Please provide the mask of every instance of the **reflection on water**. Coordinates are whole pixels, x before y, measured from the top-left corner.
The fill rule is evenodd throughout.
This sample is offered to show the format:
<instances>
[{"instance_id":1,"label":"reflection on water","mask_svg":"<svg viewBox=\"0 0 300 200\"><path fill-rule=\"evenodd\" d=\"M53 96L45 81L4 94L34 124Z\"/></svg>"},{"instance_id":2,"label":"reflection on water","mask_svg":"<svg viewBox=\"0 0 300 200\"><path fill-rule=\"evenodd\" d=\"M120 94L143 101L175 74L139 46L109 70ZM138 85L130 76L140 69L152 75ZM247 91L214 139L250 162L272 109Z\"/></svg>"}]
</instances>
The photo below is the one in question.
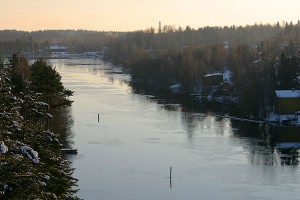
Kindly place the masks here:
<instances>
[{"instance_id":1,"label":"reflection on water","mask_svg":"<svg viewBox=\"0 0 300 200\"><path fill-rule=\"evenodd\" d=\"M272 138L269 128L264 125L260 125L217 117L212 117L209 113L211 109L217 112L223 108L218 105L212 106L210 105L208 109L203 104L199 104L191 98L172 93L168 91L146 85L135 83L129 83L133 93L144 95L148 101L158 103L161 109L181 113L181 119L182 127L184 127L188 139L192 140L195 136L194 132L200 128L203 132L207 128L212 129L219 136L231 136L239 138L247 139L247 143L244 143L244 149L249 150L249 162L253 165L299 165L299 156L300 142L299 138L291 139L299 145L289 145L285 143L285 148L282 148L282 145L277 145L286 142L284 141L276 140L279 138ZM216 124L216 121L221 123Z\"/></svg>"},{"instance_id":2,"label":"reflection on water","mask_svg":"<svg viewBox=\"0 0 300 200\"><path fill-rule=\"evenodd\" d=\"M268 127L216 117L210 111L219 112L223 105L199 105L193 99L182 96L175 96L167 91L149 86L130 82L130 75L121 73L121 69L106 65L102 61L89 59L83 60L50 60L62 76L66 87L75 91L72 111L74 120L74 144L79 150L79 155L70 157L76 170L74 175L79 179L80 197L87 199L173 199L292 199L296 199L300 193L298 188L300 184L299 153L297 146L279 145L285 142L274 138ZM171 183L168 178L170 166L173 170ZM100 112L100 123L97 122L97 116Z\"/></svg>"}]
</instances>

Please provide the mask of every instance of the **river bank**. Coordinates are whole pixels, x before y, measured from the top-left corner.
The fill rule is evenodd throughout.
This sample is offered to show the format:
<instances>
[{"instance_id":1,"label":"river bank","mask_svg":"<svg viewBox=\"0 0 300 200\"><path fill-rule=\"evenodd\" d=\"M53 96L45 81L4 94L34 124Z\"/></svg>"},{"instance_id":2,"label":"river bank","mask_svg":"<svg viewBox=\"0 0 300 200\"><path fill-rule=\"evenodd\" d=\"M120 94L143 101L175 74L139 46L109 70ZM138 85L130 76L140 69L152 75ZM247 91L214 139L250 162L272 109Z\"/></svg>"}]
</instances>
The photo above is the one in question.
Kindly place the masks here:
<instances>
[{"instance_id":1,"label":"river bank","mask_svg":"<svg viewBox=\"0 0 300 200\"><path fill-rule=\"evenodd\" d=\"M284 196L289 199L297 199L298 191L290 189L297 187L300 174L298 166L299 162L299 155L297 151L281 150L268 143L268 135L262 135L257 125L216 117L214 112L205 111L205 106L193 110L191 106L186 110L185 99L179 100L166 92L161 92L152 87L148 88L138 84L132 88L130 84L131 78L129 74L115 73L114 67L95 59L51 60L51 64L61 73L64 85L75 92L71 98L74 102L72 106L74 145L79 150L77 155L67 155L72 162L72 167L75 168L74 177L78 178L79 197L86 199L105 199L109 200L122 199L126 200L139 199L186 199L195 200L201 197L208 199L231 199L240 198L245 199L262 198L279 200ZM172 188L168 179L170 166L172 169ZM100 118L98 123L98 113Z\"/></svg>"}]
</instances>

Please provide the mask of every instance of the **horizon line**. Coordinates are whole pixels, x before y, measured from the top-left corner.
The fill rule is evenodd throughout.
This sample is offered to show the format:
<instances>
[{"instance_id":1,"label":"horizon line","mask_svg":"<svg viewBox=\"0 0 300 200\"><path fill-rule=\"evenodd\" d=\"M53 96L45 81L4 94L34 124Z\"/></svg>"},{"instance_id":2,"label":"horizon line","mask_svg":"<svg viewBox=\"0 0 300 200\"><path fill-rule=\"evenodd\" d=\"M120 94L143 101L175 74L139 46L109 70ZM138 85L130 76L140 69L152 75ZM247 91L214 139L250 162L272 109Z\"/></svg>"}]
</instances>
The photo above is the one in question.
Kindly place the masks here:
<instances>
[{"instance_id":1,"label":"horizon line","mask_svg":"<svg viewBox=\"0 0 300 200\"><path fill-rule=\"evenodd\" d=\"M156 31L160 28L152 26L143 29L129 30L125 31L123 30L100 30L90 29L76 28L78 29L70 28L61 28L45 29L27 30L14 28L10 29L0 29L0 31L10 31L27 32L29 33L43 31L82 31L101 32L109 32L122 33L126 33L142 31L148 30L153 28ZM282 27L286 24L288 23L288 24L292 23L294 25L300 25L300 20L299 20L294 24L291 20L290 22L282 20L281 22L277 21L278 22L269 23L271 22L264 23L260 22L260 23L255 22L252 24L238 25L234 24L228 25L207 25L196 28L190 26L191 25L183 26L179 26L166 24L161 27L167 26L171 26L175 28L174 30L178 30L179 28L186 29L184 28L189 27L193 30L197 30L210 27L211 28L216 28L235 27L239 27L258 26L276 26L279 24L280 27Z\"/></svg>"}]
</instances>

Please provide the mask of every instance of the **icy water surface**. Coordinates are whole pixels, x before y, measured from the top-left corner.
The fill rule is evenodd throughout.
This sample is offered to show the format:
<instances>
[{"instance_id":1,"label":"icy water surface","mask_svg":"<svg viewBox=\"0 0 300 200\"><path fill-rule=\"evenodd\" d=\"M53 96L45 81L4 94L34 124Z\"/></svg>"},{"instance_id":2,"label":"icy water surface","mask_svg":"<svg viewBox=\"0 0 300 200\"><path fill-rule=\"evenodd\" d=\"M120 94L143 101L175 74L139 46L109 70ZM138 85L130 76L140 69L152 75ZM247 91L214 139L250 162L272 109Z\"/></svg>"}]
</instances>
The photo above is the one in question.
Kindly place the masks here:
<instances>
[{"instance_id":1,"label":"icy water surface","mask_svg":"<svg viewBox=\"0 0 300 200\"><path fill-rule=\"evenodd\" d=\"M276 199L280 200L299 199L300 193L300 172L297 151L282 151L272 148L259 137L255 126L232 122L228 119L219 119L205 113L195 112L189 112L179 104L169 103L164 99L158 99L154 94L141 94L127 84L131 76L121 73L120 69L106 65L101 60L85 59L61 59L49 61L61 75L65 86L74 91L72 112L74 120L74 147L78 148L79 154L68 157L73 162L72 167L76 168L74 176L79 179L78 197L89 200L184 200L214 199L231 200ZM169 179L169 170L172 165L172 180ZM98 113L101 119L98 124Z\"/></svg>"}]
</instances>

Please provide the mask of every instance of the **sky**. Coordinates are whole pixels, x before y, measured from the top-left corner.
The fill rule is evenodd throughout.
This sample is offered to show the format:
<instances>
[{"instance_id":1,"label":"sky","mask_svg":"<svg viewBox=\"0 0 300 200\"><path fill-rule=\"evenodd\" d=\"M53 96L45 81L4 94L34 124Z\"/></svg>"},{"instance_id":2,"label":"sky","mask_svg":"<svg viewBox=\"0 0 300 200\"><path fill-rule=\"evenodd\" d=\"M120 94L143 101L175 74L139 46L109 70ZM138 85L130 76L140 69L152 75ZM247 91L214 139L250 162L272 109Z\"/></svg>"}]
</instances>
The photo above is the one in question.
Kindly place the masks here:
<instances>
[{"instance_id":1,"label":"sky","mask_svg":"<svg viewBox=\"0 0 300 200\"><path fill-rule=\"evenodd\" d=\"M300 4L300 0L196 0L0 0L0 30L11 29L30 31L50 29L79 29L103 31L127 31L144 30L151 27L157 28L160 21L162 25L173 25L176 27L184 27L189 26L196 29L206 26L222 26L263 24L281 22L290 22L297 23L300 18L300 14L299 10Z\"/></svg>"}]
</instances>

